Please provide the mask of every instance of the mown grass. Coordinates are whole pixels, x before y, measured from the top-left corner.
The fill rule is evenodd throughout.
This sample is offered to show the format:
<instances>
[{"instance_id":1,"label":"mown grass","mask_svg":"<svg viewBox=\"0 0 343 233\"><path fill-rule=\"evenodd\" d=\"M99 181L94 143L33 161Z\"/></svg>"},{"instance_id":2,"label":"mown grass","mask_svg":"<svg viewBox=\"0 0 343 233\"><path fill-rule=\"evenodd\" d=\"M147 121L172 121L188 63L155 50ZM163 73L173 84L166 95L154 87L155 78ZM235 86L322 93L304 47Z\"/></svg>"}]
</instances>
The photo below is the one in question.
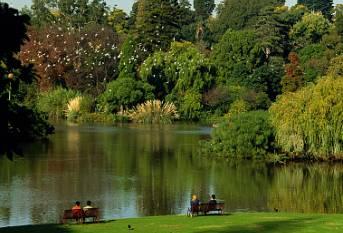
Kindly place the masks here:
<instances>
[{"instance_id":1,"label":"mown grass","mask_svg":"<svg viewBox=\"0 0 343 233\"><path fill-rule=\"evenodd\" d=\"M125 232L154 233L229 233L293 233L320 233L343 232L343 214L332 215L314 214L298 214L276 213L236 213L220 216L202 216L190 218L185 216L167 216L149 217L130 219L124 219L116 220L95 224L77 224L55 225L40 225L0 228L0 233L14 233L18 232L35 233L120 233ZM132 226L130 231L128 225Z\"/></svg>"}]
</instances>

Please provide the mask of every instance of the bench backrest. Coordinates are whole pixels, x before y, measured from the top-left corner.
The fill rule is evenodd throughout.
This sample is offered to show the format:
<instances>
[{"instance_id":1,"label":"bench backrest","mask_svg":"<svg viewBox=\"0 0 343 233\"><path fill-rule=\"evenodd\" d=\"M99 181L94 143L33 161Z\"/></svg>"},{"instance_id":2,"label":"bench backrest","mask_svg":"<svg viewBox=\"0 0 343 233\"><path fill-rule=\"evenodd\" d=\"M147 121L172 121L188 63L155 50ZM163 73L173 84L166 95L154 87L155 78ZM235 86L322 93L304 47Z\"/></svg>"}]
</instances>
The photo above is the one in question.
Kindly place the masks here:
<instances>
[{"instance_id":1,"label":"bench backrest","mask_svg":"<svg viewBox=\"0 0 343 233\"><path fill-rule=\"evenodd\" d=\"M76 209L72 210L64 210L63 217L63 219L70 219L77 218L81 218L85 215L84 214L82 209Z\"/></svg>"},{"instance_id":2,"label":"bench backrest","mask_svg":"<svg viewBox=\"0 0 343 233\"><path fill-rule=\"evenodd\" d=\"M201 203L200 206L200 210L203 211L207 212L210 211L214 211L219 209L223 210L224 208L224 202L220 202L214 203L208 202L210 203Z\"/></svg>"},{"instance_id":3,"label":"bench backrest","mask_svg":"<svg viewBox=\"0 0 343 233\"><path fill-rule=\"evenodd\" d=\"M99 217L99 208L88 208L84 210L84 213L85 217Z\"/></svg>"}]
</instances>

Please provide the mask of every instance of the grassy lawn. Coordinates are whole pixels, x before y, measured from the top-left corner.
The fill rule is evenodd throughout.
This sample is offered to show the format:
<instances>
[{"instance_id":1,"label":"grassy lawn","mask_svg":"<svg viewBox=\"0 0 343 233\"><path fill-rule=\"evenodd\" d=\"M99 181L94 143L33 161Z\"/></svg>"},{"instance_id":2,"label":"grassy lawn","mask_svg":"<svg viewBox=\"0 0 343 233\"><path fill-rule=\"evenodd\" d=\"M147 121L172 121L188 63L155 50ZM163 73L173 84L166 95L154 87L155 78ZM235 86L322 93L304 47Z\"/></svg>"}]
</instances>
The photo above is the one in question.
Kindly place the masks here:
<instances>
[{"instance_id":1,"label":"grassy lawn","mask_svg":"<svg viewBox=\"0 0 343 233\"><path fill-rule=\"evenodd\" d=\"M273 213L236 213L231 215L217 216L202 216L190 218L185 216L170 216L148 217L133 219L124 219L116 220L95 224L86 224L46 225L40 225L17 227L0 228L0 233L12 233L16 232L35 233L115 233L127 232L154 233L174 233L178 232L187 233L251 233L259 232L268 233L306 233L314 233L343 232L343 215L301 214ZM133 230L127 229L130 224Z\"/></svg>"}]
</instances>

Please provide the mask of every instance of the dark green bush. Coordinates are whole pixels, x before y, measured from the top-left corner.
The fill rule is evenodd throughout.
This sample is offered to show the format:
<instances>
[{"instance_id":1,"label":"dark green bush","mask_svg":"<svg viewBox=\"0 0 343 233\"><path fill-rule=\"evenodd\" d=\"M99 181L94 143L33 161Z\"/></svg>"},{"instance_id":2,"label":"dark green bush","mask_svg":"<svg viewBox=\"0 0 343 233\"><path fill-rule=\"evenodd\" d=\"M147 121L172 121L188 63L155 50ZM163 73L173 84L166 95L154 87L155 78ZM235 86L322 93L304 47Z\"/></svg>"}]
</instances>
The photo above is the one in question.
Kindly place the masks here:
<instances>
[{"instance_id":1,"label":"dark green bush","mask_svg":"<svg viewBox=\"0 0 343 233\"><path fill-rule=\"evenodd\" d=\"M274 131L269 121L269 117L268 112L262 111L252 111L250 112L244 112L234 115L229 122L223 122L218 127L213 130L211 141L208 142L207 149L211 152L219 153L227 157L250 159L262 159L267 157L269 153L273 153L275 149L274 145Z\"/></svg>"}]
</instances>

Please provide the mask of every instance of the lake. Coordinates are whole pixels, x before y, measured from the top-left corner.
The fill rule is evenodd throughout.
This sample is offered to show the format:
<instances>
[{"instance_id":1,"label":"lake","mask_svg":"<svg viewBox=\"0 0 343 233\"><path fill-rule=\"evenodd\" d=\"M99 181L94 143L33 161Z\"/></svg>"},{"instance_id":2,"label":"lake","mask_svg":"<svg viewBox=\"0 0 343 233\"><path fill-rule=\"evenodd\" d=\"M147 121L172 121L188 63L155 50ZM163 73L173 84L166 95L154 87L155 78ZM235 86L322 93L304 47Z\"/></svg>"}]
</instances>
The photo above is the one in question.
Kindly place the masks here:
<instances>
[{"instance_id":1,"label":"lake","mask_svg":"<svg viewBox=\"0 0 343 233\"><path fill-rule=\"evenodd\" d=\"M203 155L198 151L201 140L208 138L211 128L194 125L149 126L129 124L118 126L104 126L94 125L82 126L62 124L56 127L56 133L50 137L49 141L25 145L24 158L16 158L14 162L4 158L0 158L0 227L18 225L48 223L57 223L64 209L70 209L77 199L85 206L87 200L91 200L95 206L101 208L101 219L110 219L156 215L185 214L192 194L197 194L203 202L208 200L210 194L216 194L217 198L225 201L225 210L229 212L240 211L271 211L275 208L283 212L343 213L343 164L317 163L313 164L295 163L282 166L267 165L262 163L250 161L238 162L229 162Z\"/></svg>"}]
</instances>

